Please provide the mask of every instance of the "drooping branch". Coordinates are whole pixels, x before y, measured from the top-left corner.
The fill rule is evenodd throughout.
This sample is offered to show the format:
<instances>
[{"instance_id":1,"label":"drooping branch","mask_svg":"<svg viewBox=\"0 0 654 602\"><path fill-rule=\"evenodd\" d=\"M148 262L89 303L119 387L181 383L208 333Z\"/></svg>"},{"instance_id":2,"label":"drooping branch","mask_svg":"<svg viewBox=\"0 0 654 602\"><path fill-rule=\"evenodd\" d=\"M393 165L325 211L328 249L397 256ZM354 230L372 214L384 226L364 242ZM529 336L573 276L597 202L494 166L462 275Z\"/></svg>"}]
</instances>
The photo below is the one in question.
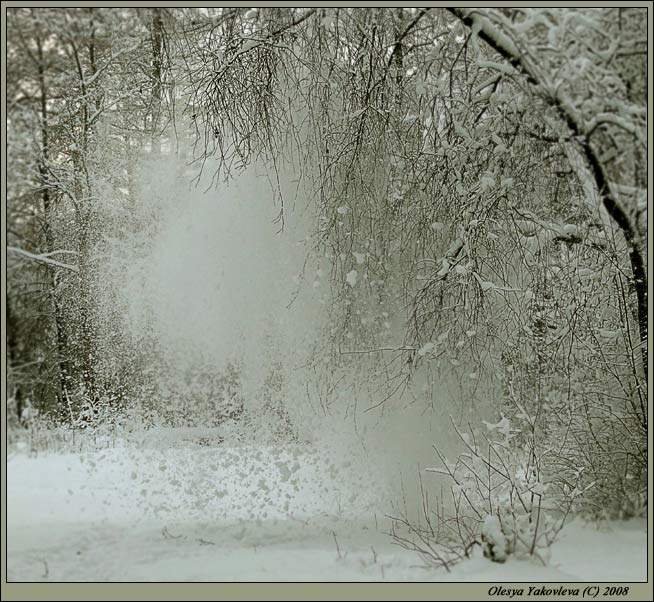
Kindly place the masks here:
<instances>
[{"instance_id":1,"label":"drooping branch","mask_svg":"<svg viewBox=\"0 0 654 602\"><path fill-rule=\"evenodd\" d=\"M637 315L645 380L647 380L647 330L648 322L647 309L648 285L644 259L640 247L640 238L625 210L611 190L608 179L601 161L590 140L594 127L589 128L571 101L558 86L552 85L525 53L520 52L515 43L477 10L461 8L449 8L447 9L491 48L506 60L518 71L524 75L527 81L547 103L554 108L572 136L578 143L589 167L603 205L609 216L619 228L625 239L633 277L633 285L637 300Z\"/></svg>"},{"instance_id":2,"label":"drooping branch","mask_svg":"<svg viewBox=\"0 0 654 602\"><path fill-rule=\"evenodd\" d=\"M390 67L397 55L402 52L402 44L405 38L418 23L423 16L429 12L432 8L425 8L420 11L401 33L397 37L393 44L392 51L387 61L387 67Z\"/></svg>"}]
</instances>

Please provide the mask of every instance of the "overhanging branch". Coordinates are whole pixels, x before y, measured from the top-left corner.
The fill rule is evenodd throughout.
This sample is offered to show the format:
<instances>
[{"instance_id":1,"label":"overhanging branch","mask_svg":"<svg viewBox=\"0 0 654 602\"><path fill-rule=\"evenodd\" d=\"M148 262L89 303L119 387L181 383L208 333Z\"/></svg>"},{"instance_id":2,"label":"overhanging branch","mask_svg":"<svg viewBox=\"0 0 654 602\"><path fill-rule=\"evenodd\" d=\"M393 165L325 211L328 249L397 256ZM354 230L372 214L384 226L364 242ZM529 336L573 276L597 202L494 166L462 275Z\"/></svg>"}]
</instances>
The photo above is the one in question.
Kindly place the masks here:
<instances>
[{"instance_id":1,"label":"overhanging branch","mask_svg":"<svg viewBox=\"0 0 654 602\"><path fill-rule=\"evenodd\" d=\"M565 96L558 86L554 87L541 75L525 54L519 51L512 39L492 24L481 14L473 9L455 8L446 8L491 48L523 75L529 84L533 86L541 97L554 108L572 135L578 142L589 166L603 205L610 217L622 232L625 239L633 277L633 286L637 300L637 315L643 362L643 371L647 382L648 361L647 348L648 324L648 283L644 260L640 248L640 238L626 212L612 192L602 164L589 139L588 128L570 100Z\"/></svg>"}]
</instances>

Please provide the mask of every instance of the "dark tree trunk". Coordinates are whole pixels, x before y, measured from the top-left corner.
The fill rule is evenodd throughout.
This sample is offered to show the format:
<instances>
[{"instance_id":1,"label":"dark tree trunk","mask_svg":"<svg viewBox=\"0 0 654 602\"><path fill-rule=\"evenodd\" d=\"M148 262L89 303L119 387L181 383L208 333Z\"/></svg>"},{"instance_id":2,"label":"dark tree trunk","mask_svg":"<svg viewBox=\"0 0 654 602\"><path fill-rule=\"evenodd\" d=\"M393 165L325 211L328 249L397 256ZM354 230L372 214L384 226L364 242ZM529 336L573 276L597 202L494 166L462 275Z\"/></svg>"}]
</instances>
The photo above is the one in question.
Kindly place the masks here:
<instances>
[{"instance_id":1,"label":"dark tree trunk","mask_svg":"<svg viewBox=\"0 0 654 602\"><path fill-rule=\"evenodd\" d=\"M162 8L153 8L152 13L151 35L152 41L152 84L151 117L151 135L152 151L154 156L158 156L161 151L161 145L159 127L160 127L162 100L163 42L163 29Z\"/></svg>"},{"instance_id":2,"label":"dark tree trunk","mask_svg":"<svg viewBox=\"0 0 654 602\"><path fill-rule=\"evenodd\" d=\"M53 201L47 181L47 166L49 159L49 142L47 121L48 115L47 107L48 99L44 65L43 48L41 40L37 37L38 74L39 86L41 154L38 166L44 217L44 229L47 252L51 252L56 250L53 231L51 221L53 205ZM55 268L50 267L49 271L51 296L53 306L55 337L57 346L58 384L58 403L61 409L66 403L67 390L71 387L69 381L70 377L69 350L68 341L62 304L58 294Z\"/></svg>"}]
</instances>

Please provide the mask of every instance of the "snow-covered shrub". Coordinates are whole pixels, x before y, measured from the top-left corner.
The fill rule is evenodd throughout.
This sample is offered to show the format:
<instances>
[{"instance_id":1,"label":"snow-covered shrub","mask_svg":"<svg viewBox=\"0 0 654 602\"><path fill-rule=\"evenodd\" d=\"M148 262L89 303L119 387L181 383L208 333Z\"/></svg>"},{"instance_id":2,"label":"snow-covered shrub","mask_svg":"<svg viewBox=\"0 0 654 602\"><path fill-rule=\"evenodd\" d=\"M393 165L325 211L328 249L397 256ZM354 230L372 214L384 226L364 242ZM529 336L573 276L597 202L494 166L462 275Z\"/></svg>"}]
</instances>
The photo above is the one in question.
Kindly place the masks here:
<instances>
[{"instance_id":1,"label":"snow-covered shrub","mask_svg":"<svg viewBox=\"0 0 654 602\"><path fill-rule=\"evenodd\" d=\"M606 257L612 253L615 264L619 265L619 255L601 237L596 241L587 232L583 244L552 240L542 246L535 255L522 305L516 305L511 320L518 326L510 331L502 352L501 380L505 401L503 410L512 421L524 415L529 415L529 428L519 435L522 439L533 432L542 448L550 448L543 461L542 469L561 490L572 491L576 484L585 492L575 500L573 511L593 519L616 518L638 515L644 509L647 480L647 401L640 342L627 296L627 280L607 266Z\"/></svg>"},{"instance_id":2,"label":"snow-covered shrub","mask_svg":"<svg viewBox=\"0 0 654 602\"><path fill-rule=\"evenodd\" d=\"M161 426L184 427L217 427L229 421L240 421L243 413L244 403L241 380L241 366L236 362L229 362L224 366L204 364L180 370L177 366L162 366L162 371L166 376L161 376L154 382L153 393L156 407L152 409L152 421ZM146 407L150 404L144 399Z\"/></svg>"},{"instance_id":3,"label":"snow-covered shrub","mask_svg":"<svg viewBox=\"0 0 654 602\"><path fill-rule=\"evenodd\" d=\"M647 434L645 425L631 412L602 403L595 399L593 404L588 403L576 411L571 419L566 438L561 437L557 455L551 458L552 470L555 470L562 488L568 488L569 480L575 480L584 491L584 495L577 499L574 508L575 512L591 520L622 519L646 515L647 503Z\"/></svg>"},{"instance_id":4,"label":"snow-covered shrub","mask_svg":"<svg viewBox=\"0 0 654 602\"><path fill-rule=\"evenodd\" d=\"M400 545L418 552L426 561L447 567L469 555L474 546L480 546L484 555L492 561L503 562L510 556L536 558L546 564L549 550L569 515L575 500L583 492L576 486L565 491L544 469L551 449L541 446L529 417L525 414L512 422L505 416L496 424L485 423L485 427L464 432L453 423L464 449L452 463L436 448L441 465L426 471L445 476L450 496L442 496L434 508L423 498L423 519L417 523L406 518L394 519L392 535Z\"/></svg>"},{"instance_id":5,"label":"snow-covered shrub","mask_svg":"<svg viewBox=\"0 0 654 602\"><path fill-rule=\"evenodd\" d=\"M504 562L512 551L510 538L506 535L499 517L494 515L487 515L483 523L481 530L482 549L485 557L489 558L497 562Z\"/></svg>"},{"instance_id":6,"label":"snow-covered shrub","mask_svg":"<svg viewBox=\"0 0 654 602\"><path fill-rule=\"evenodd\" d=\"M116 446L123 434L124 423L117 415L106 410L96 413L89 409L86 414L77 415L73 422L66 420L59 420L48 412L40 412L35 408L30 406L29 411L25 413L23 423L20 428L9 428L7 439L10 452L26 453L30 455L79 452Z\"/></svg>"},{"instance_id":7,"label":"snow-covered shrub","mask_svg":"<svg viewBox=\"0 0 654 602\"><path fill-rule=\"evenodd\" d=\"M287 393L285 374L282 365L278 362L274 362L265 379L259 394L260 402L256 410L250 412L249 422L256 432L256 436L278 442L297 442L297 435L293 421L286 407L288 391Z\"/></svg>"}]
</instances>

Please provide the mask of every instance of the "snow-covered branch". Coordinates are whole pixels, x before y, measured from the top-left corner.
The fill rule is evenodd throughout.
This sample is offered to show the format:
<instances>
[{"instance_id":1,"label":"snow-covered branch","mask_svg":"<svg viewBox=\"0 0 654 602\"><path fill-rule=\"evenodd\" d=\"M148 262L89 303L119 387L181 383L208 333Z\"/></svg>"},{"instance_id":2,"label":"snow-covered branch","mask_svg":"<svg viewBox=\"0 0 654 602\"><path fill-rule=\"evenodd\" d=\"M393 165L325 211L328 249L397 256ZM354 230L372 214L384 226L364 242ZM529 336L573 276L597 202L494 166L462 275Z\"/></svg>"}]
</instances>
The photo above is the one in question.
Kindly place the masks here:
<instances>
[{"instance_id":1,"label":"snow-covered branch","mask_svg":"<svg viewBox=\"0 0 654 602\"><path fill-rule=\"evenodd\" d=\"M644 148L647 143L647 135L645 129L637 126L616 114L603 112L597 115L587 124L585 135L589 138L600 125L609 124L616 126L625 131L633 135Z\"/></svg>"},{"instance_id":2,"label":"snow-covered branch","mask_svg":"<svg viewBox=\"0 0 654 602\"><path fill-rule=\"evenodd\" d=\"M65 251L61 250L43 254L34 254L19 248L18 247L8 246L7 250L29 259L55 267L57 267L77 272L79 271L79 267L75 265L69 264L52 259L52 255L59 254L78 254L73 251Z\"/></svg>"},{"instance_id":3,"label":"snow-covered branch","mask_svg":"<svg viewBox=\"0 0 654 602\"><path fill-rule=\"evenodd\" d=\"M601 114L596 117L596 123L590 128L580 108L555 77L555 73L549 73L526 52L521 49L530 47L529 43L518 44L519 33L509 21L498 15L498 22L493 21L478 9L448 8L462 23L507 61L512 66L524 75L536 95L540 97L556 111L563 124L578 143L606 212L621 231L626 241L636 295L639 330L641 342L646 341L648 329L647 323L648 293L647 274L637 229L619 200L612 192L608 175L597 150L591 142L590 135L599 124L609 122L639 136L630 123L612 114ZM643 363L647 366L647 352L643 351Z\"/></svg>"}]
</instances>

